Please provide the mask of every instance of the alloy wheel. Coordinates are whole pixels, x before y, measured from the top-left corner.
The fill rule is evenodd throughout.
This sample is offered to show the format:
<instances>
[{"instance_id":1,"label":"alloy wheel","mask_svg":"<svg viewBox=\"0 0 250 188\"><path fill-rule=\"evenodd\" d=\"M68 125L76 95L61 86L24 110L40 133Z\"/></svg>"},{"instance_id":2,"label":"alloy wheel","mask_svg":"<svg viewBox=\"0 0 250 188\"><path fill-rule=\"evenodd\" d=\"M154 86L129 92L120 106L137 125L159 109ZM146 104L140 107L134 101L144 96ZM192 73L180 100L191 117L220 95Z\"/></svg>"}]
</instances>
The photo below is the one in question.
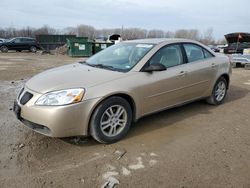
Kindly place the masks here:
<instances>
[{"instance_id":1,"label":"alloy wheel","mask_svg":"<svg viewBox=\"0 0 250 188\"><path fill-rule=\"evenodd\" d=\"M124 107L120 105L113 105L105 110L101 118L100 123L100 127L102 132L105 136L112 137L116 136L123 131L127 123L128 117L127 113Z\"/></svg>"},{"instance_id":2,"label":"alloy wheel","mask_svg":"<svg viewBox=\"0 0 250 188\"><path fill-rule=\"evenodd\" d=\"M218 83L215 89L215 97L218 102L222 101L225 96L226 92L226 86L224 82L222 81L218 82Z\"/></svg>"}]
</instances>

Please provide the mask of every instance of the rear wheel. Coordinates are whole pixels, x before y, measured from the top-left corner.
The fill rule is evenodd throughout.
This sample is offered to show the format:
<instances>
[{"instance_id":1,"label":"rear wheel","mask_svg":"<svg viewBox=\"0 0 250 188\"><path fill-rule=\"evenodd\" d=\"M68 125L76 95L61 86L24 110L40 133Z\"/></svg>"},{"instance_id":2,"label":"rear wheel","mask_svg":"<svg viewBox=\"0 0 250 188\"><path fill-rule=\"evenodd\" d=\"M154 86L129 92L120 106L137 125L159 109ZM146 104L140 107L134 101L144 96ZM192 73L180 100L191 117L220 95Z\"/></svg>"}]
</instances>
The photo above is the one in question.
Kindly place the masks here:
<instances>
[{"instance_id":1,"label":"rear wheel","mask_svg":"<svg viewBox=\"0 0 250 188\"><path fill-rule=\"evenodd\" d=\"M8 47L6 46L2 46L1 48L1 52L8 52Z\"/></svg>"},{"instance_id":2,"label":"rear wheel","mask_svg":"<svg viewBox=\"0 0 250 188\"><path fill-rule=\"evenodd\" d=\"M103 102L97 107L92 116L90 124L90 133L94 139L101 143L113 143L123 138L127 133L130 127L132 120L132 111L130 106L128 102L124 99L120 97L111 97Z\"/></svg>"},{"instance_id":3,"label":"rear wheel","mask_svg":"<svg viewBox=\"0 0 250 188\"><path fill-rule=\"evenodd\" d=\"M37 48L35 46L31 46L30 49L31 52L36 53L37 52Z\"/></svg>"},{"instance_id":4,"label":"rear wheel","mask_svg":"<svg viewBox=\"0 0 250 188\"><path fill-rule=\"evenodd\" d=\"M222 103L223 103L224 100L226 96L227 92L227 84L228 84L225 78L224 77L220 77L217 81L213 89L213 90L212 94L207 100L208 103L214 105L218 105Z\"/></svg>"}]
</instances>

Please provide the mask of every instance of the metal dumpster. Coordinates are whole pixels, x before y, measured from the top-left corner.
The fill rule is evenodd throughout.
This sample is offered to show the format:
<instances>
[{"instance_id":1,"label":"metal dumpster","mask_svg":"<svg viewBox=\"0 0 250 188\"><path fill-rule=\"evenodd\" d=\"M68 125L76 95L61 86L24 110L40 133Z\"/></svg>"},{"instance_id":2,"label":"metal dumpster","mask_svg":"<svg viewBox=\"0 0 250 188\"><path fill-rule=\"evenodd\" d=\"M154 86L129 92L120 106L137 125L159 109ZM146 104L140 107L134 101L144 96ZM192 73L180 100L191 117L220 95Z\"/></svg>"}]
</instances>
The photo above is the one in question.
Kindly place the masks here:
<instances>
[{"instance_id":1,"label":"metal dumpster","mask_svg":"<svg viewBox=\"0 0 250 188\"><path fill-rule=\"evenodd\" d=\"M105 49L110 46L114 44L115 43L110 42L96 41L93 45L93 50L94 54L95 54L104 49Z\"/></svg>"},{"instance_id":2,"label":"metal dumpster","mask_svg":"<svg viewBox=\"0 0 250 188\"><path fill-rule=\"evenodd\" d=\"M93 53L92 47L93 43L94 42L90 40L86 37L76 37L74 38L68 38L67 41L68 55L72 57L88 57L92 55Z\"/></svg>"}]
</instances>

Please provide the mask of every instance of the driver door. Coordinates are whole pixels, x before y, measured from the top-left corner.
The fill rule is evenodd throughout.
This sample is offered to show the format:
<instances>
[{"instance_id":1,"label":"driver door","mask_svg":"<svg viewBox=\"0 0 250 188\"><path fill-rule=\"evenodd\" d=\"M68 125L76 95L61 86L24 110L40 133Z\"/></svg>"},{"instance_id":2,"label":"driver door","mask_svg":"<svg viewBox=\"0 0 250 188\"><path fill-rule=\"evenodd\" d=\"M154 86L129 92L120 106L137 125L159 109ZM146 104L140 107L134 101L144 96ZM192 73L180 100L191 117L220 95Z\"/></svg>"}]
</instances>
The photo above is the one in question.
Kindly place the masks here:
<instances>
[{"instance_id":1,"label":"driver door","mask_svg":"<svg viewBox=\"0 0 250 188\"><path fill-rule=\"evenodd\" d=\"M22 43L21 38L17 38L14 40L13 41L9 48L11 50L23 50L24 48L23 41Z\"/></svg>"},{"instance_id":2,"label":"driver door","mask_svg":"<svg viewBox=\"0 0 250 188\"><path fill-rule=\"evenodd\" d=\"M172 45L168 45L162 48L150 59L149 64L153 64L158 63L163 64L168 70L163 71L148 73L143 73L144 75L145 84L141 89L144 96L143 103L142 114L148 114L180 103L185 100L185 90L186 88L185 77L187 69L183 56L181 46L178 44L174 44Z\"/></svg>"}]
</instances>

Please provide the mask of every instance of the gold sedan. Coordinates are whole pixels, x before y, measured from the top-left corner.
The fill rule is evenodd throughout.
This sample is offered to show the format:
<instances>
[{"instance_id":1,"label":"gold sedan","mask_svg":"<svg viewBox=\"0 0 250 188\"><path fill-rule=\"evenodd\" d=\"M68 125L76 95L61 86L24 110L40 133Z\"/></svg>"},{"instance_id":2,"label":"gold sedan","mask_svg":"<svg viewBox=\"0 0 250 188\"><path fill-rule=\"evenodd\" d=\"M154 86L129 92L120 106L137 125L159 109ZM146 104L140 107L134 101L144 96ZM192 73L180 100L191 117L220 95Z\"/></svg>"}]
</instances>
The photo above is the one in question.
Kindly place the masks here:
<instances>
[{"instance_id":1,"label":"gold sedan","mask_svg":"<svg viewBox=\"0 0 250 188\"><path fill-rule=\"evenodd\" d=\"M231 70L229 59L225 56L216 54L204 45L194 41L182 39L143 39L139 40L128 41L116 44L98 53L90 58L85 62L81 62L52 69L36 75L27 82L14 103L14 111L18 119L30 128L39 133L53 137L63 137L87 135L91 135L98 141L102 143L112 143L118 141L126 135L132 123L144 116L195 100L205 99L211 104L218 105L224 101L229 85Z\"/></svg>"}]
</instances>

